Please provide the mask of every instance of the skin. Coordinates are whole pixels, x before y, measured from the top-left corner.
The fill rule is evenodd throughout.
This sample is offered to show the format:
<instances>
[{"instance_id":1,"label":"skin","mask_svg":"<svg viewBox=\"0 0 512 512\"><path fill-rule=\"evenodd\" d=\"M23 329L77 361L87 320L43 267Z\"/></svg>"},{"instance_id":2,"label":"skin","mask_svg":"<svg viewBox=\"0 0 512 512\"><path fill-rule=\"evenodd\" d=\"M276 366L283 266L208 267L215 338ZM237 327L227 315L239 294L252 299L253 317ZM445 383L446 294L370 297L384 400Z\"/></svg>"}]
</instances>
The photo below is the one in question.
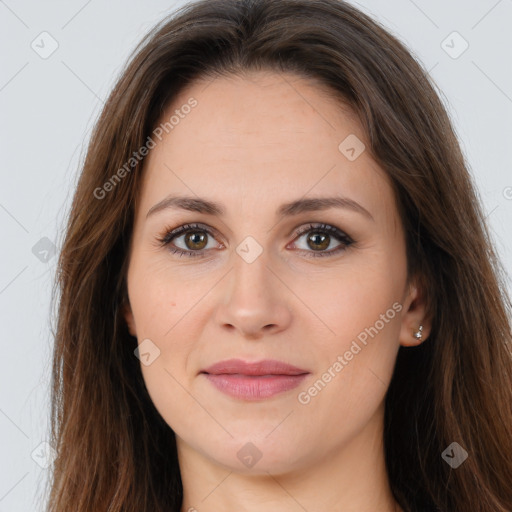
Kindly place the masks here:
<instances>
[{"instance_id":1,"label":"skin","mask_svg":"<svg viewBox=\"0 0 512 512\"><path fill-rule=\"evenodd\" d=\"M384 400L400 345L418 345L413 333L423 323L423 341L429 336L423 295L413 280L407 280L404 233L389 180L367 151L351 162L337 147L351 133L370 147L355 115L315 83L295 75L259 72L194 82L177 97L162 119L166 119L192 96L199 104L159 141L146 158L144 181L138 200L127 276L129 300L125 315L130 331L140 342L149 338L161 353L150 365L140 364L144 380L156 408L176 434L184 497L182 511L298 511L333 510L343 512L393 512L399 509L390 491L384 460L383 437ZM213 363L234 357L250 361L276 358L311 372L298 388L253 403L230 397L215 389L200 371ZM306 405L298 400L299 393L310 388L365 329L375 324L397 302L402 308L351 360ZM186 223L201 223L217 232L202 250L204 257L179 256L157 242L169 231ZM364 207L373 218L347 208L331 208L278 219L275 214L280 205L300 198L346 196ZM221 216L169 208L146 217L149 210L170 194L205 198L222 204L227 212ZM296 237L297 228L320 222L337 227L355 241L341 251L324 257L314 257L314 253L333 251L342 244L333 235L327 248L307 244L315 229ZM235 251L249 234L256 240L263 252L250 264ZM255 444L262 458L249 469L239 460L236 453L249 442ZM196 247L183 233L170 243L190 251Z\"/></svg>"}]
</instances>

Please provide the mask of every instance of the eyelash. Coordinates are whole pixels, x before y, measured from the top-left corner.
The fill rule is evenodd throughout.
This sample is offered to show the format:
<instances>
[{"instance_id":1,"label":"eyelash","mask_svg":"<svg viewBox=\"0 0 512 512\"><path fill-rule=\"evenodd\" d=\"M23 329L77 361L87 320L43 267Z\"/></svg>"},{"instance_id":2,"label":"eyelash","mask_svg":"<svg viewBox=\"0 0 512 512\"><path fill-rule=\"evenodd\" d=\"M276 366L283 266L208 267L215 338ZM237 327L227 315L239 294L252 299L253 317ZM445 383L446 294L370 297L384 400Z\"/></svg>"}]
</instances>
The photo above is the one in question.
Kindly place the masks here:
<instances>
[{"instance_id":1,"label":"eyelash","mask_svg":"<svg viewBox=\"0 0 512 512\"><path fill-rule=\"evenodd\" d=\"M354 240L341 230L331 225L321 223L319 224L309 224L296 231L294 240L309 232L326 234L334 236L342 244L336 248L329 251L317 251L298 250L310 253L308 257L320 257L331 256L344 250L354 243ZM157 241L160 247L164 247L169 246L168 248L172 253L182 256L199 257L205 257L205 249L196 251L185 250L175 247L170 246L172 240L183 234L190 232L197 231L205 232L208 236L215 237L215 233L206 226L199 224L185 224L173 230L167 228L162 235L157 237Z\"/></svg>"}]
</instances>

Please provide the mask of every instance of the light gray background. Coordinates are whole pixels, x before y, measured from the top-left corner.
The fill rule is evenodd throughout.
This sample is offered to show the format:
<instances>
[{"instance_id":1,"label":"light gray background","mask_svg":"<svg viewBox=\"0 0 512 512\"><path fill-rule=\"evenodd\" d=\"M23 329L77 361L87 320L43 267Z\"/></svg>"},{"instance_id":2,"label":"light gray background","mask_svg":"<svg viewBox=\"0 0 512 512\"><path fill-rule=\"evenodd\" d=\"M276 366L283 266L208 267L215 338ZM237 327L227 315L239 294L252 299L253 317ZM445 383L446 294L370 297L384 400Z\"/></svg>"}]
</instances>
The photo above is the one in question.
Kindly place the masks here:
<instances>
[{"instance_id":1,"label":"light gray background","mask_svg":"<svg viewBox=\"0 0 512 512\"><path fill-rule=\"evenodd\" d=\"M0 29L2 64L0 68L0 86L2 163L0 167L0 225L2 241L0 256L0 303L2 334L2 370L0 374L0 512L42 511L42 489L49 470L44 468L45 462L51 462L51 451L43 444L47 438L50 361L52 342L49 329L50 293L57 257L50 251L54 243L58 251L78 169L92 126L122 66L143 34L166 14L183 3L157 0L151 2L82 0L37 2L33 1L0 0ZM512 177L510 152L512 144L512 83L511 64L512 36L512 0L434 0L396 0L390 1L366 0L355 4L378 19L405 43L429 71L441 90L478 186L498 250L509 274L512 267ZM39 36L45 30L58 42L58 49L44 60L30 45L38 45L40 51L51 49L49 36ZM456 30L470 46L457 58L452 58L445 50L457 55L465 43L456 36L445 39Z\"/></svg>"}]
</instances>

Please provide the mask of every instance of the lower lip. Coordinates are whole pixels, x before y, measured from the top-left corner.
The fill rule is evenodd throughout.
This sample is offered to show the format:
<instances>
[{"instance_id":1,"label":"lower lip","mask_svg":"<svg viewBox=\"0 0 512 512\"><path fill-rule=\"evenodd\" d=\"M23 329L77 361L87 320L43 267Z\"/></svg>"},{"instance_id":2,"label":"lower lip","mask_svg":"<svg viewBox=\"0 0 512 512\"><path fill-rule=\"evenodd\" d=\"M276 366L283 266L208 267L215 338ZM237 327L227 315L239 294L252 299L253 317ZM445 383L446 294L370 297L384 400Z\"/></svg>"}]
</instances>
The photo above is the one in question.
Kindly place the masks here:
<instances>
[{"instance_id":1,"label":"lower lip","mask_svg":"<svg viewBox=\"0 0 512 512\"><path fill-rule=\"evenodd\" d=\"M303 381L307 374L293 375L279 375L251 376L239 374L205 374L209 381L218 389L226 394L239 399L248 400L261 400L295 388Z\"/></svg>"}]
</instances>

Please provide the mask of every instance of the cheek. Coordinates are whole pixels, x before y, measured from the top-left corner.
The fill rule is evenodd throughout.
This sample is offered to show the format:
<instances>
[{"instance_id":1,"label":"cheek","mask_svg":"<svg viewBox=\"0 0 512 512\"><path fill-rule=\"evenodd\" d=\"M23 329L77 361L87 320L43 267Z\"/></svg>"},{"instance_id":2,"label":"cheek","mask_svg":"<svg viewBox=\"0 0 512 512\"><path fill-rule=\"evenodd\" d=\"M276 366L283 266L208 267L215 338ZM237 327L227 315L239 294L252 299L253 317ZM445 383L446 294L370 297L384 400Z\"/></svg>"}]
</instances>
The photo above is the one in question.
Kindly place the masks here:
<instances>
[{"instance_id":1,"label":"cheek","mask_svg":"<svg viewBox=\"0 0 512 512\"><path fill-rule=\"evenodd\" d=\"M345 264L341 265L335 274L325 275L314 280L297 280L293 291L300 297L305 297L304 301L310 310L307 314L309 324L318 323L319 335L314 340L320 351L329 353L331 357L334 352L344 351L348 349L352 340L358 337L364 342L366 329L376 325L379 335L384 338L397 341L399 329L399 317L397 309L401 309L400 305L406 280L405 261L401 261L400 254L391 255L382 250L361 257L357 253Z\"/></svg>"},{"instance_id":2,"label":"cheek","mask_svg":"<svg viewBox=\"0 0 512 512\"><path fill-rule=\"evenodd\" d=\"M180 418L186 418L197 414L196 405L187 391L190 387L187 365L194 347L194 340L199 337L198 323L190 321L195 311L194 306L196 302L193 290L169 279L160 273L152 274L149 270L139 281L143 291L133 302L132 307L136 321L139 344L150 338L157 355L150 365L141 364L142 376L153 405L171 428L177 428L181 422Z\"/></svg>"},{"instance_id":3,"label":"cheek","mask_svg":"<svg viewBox=\"0 0 512 512\"><path fill-rule=\"evenodd\" d=\"M377 394L381 389L385 390L391 377L398 348L402 306L389 283L383 283L363 289L360 284L352 288L347 281L343 291L338 292L336 300L319 303L318 308L323 321L331 331L314 338L315 348L315 356L318 362L317 373L322 381L317 386L319 392L328 387L330 391L326 395L342 392L344 403L363 401L373 393L368 391L376 388Z\"/></svg>"},{"instance_id":4,"label":"cheek","mask_svg":"<svg viewBox=\"0 0 512 512\"><path fill-rule=\"evenodd\" d=\"M189 387L194 371L194 350L197 350L196 341L201 338L201 332L208 317L201 301L212 285L205 277L194 277L170 266L168 262L159 260L155 263L134 260L134 265L129 273L129 287L130 301L135 320L138 342L148 344L149 350L155 354L152 364L146 365L141 360L141 371L149 393L155 405L161 414L176 410L181 411L191 401L185 396L180 399L184 392L182 386Z\"/></svg>"},{"instance_id":5,"label":"cheek","mask_svg":"<svg viewBox=\"0 0 512 512\"><path fill-rule=\"evenodd\" d=\"M336 421L344 421L350 416L354 421L353 425L359 424L376 410L383 398L390 382L398 349L402 306L401 301L406 279L405 261L400 252L393 253L388 249L371 254L355 263L342 268L335 280L327 280L320 286L311 288L308 297L308 303L328 329L321 329L326 335L314 337L316 357L318 361L316 380L301 389L304 394L299 398L299 402L315 411L311 417L329 412L324 421L335 427Z\"/></svg>"},{"instance_id":6,"label":"cheek","mask_svg":"<svg viewBox=\"0 0 512 512\"><path fill-rule=\"evenodd\" d=\"M392 376L399 345L400 317L401 305L398 301L392 302L391 297L386 294L370 293L362 303L344 299L339 302L338 317L334 313L326 318L336 331L336 336L327 336L321 346L317 346L316 356L318 360L317 372L305 385L299 389L296 396L303 428L314 436L328 433L342 443L358 434L376 413L382 410L382 404ZM361 300L366 296L362 293Z\"/></svg>"},{"instance_id":7,"label":"cheek","mask_svg":"<svg viewBox=\"0 0 512 512\"><path fill-rule=\"evenodd\" d=\"M164 342L172 337L172 333L178 328L180 322L194 307L198 300L204 293L201 279L197 279L170 264L163 254L157 258L152 257L135 259L129 273L129 289L130 301L135 319L139 339L143 337L154 338Z\"/></svg>"}]
</instances>

